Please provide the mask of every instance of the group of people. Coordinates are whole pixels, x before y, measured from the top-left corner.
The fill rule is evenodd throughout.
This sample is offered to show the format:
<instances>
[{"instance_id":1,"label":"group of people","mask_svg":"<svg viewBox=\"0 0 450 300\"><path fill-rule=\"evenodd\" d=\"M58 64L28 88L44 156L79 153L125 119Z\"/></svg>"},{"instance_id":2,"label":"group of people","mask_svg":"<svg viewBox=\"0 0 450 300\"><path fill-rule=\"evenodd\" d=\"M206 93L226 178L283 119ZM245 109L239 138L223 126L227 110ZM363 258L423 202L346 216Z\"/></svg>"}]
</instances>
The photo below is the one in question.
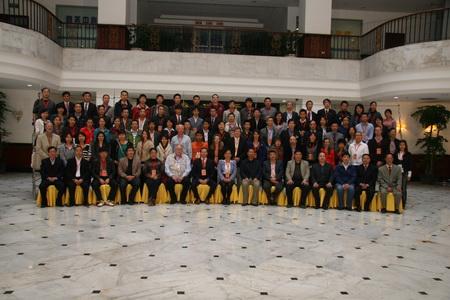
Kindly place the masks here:
<instances>
[{"instance_id":1,"label":"group of people","mask_svg":"<svg viewBox=\"0 0 450 300\"><path fill-rule=\"evenodd\" d=\"M269 204L275 205L279 194L285 189L289 207L294 205L293 196L295 187L301 188L300 206L305 207L307 194L312 191L316 208L327 209L335 188L338 196L338 208L352 210L354 200L357 211L368 210L376 189L381 193L382 212L386 212L386 195L393 192L395 198L395 210L399 213L400 202L405 208L407 196L407 183L411 177L411 158L406 141L397 139L396 123L389 108L384 111L384 117L377 110L377 102L371 102L367 111L362 104L357 104L351 114L348 101L342 101L338 112L332 109L331 100L324 98L322 107L315 113L312 101L306 101L306 107L296 111L294 102L287 101L285 112L278 111L268 96L264 100L263 107L259 108L251 98L246 98L242 108L232 99L225 108L215 93L208 104L202 104L199 96L194 96L189 106L185 106L180 94L176 94L167 102L161 94L151 106L145 94L139 96L135 105L130 102L127 91L120 92L120 100L111 107L109 95L103 95L102 105L95 105L89 92L82 93L82 102L73 103L69 92L63 92L61 103L52 102L48 88L44 88L39 99L34 104L35 151L32 160L33 167L41 172L42 181L40 187L42 206L46 206L46 193L48 186L53 185L58 189L57 205L62 205L62 196L68 188L70 205L74 205L75 190L78 185L82 188L86 205L90 186L99 200L98 205L114 205L115 193L119 189L123 203L133 204L138 191L146 185L149 192L148 203L154 206L159 185L164 183L172 204L178 201L174 185L181 184L180 202L185 203L189 190L193 192L195 203L201 203L198 187L207 184L210 188L204 202L208 203L220 184L224 204L229 204L233 185L241 186L244 204L258 205L261 187L266 194ZM105 202L101 199L100 186L107 184L111 187ZM326 192L321 206L319 191L322 187ZM367 200L362 208L360 198L364 190ZM249 191L250 185L254 188L251 198ZM133 187L127 196L127 185Z\"/></svg>"}]
</instances>

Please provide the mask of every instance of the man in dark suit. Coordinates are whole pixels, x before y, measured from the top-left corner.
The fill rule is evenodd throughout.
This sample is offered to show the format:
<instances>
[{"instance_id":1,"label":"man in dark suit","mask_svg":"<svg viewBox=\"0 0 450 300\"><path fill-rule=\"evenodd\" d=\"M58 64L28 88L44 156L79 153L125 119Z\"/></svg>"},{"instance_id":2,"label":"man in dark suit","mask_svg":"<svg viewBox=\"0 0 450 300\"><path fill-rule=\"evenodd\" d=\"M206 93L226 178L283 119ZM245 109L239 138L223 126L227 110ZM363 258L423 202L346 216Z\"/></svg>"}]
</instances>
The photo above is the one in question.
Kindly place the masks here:
<instances>
[{"instance_id":1,"label":"man in dark suit","mask_svg":"<svg viewBox=\"0 0 450 300\"><path fill-rule=\"evenodd\" d=\"M95 104L91 103L92 97L91 93L89 92L83 92L82 96L83 100L82 106L83 108L83 114L85 119L91 118L94 119L97 115L97 108Z\"/></svg>"},{"instance_id":2,"label":"man in dark suit","mask_svg":"<svg viewBox=\"0 0 450 300\"><path fill-rule=\"evenodd\" d=\"M199 131L202 133L203 139L206 142L210 144L213 140L213 133L211 129L210 128L210 124L208 120L204 120L202 125L202 129ZM224 144L226 144L225 142L224 140Z\"/></svg>"},{"instance_id":3,"label":"man in dark suit","mask_svg":"<svg viewBox=\"0 0 450 300\"><path fill-rule=\"evenodd\" d=\"M297 140L299 138L299 134L297 130L296 129L296 125L295 121L291 119L291 120L288 121L288 125L287 128L280 133L280 138L283 144L283 147L288 147L290 142L290 137L294 135ZM289 160L291 159L290 157Z\"/></svg>"},{"instance_id":4,"label":"man in dark suit","mask_svg":"<svg viewBox=\"0 0 450 300\"><path fill-rule=\"evenodd\" d=\"M201 184L208 185L210 189L205 201L206 205L210 203L210 199L216 190L217 184L215 179L217 178L214 161L208 158L208 148L202 148L200 154L200 158L194 160L191 172L192 182L191 189L194 195L195 200L195 204L200 204L200 198L198 190L198 186Z\"/></svg>"},{"instance_id":5,"label":"man in dark suit","mask_svg":"<svg viewBox=\"0 0 450 300\"><path fill-rule=\"evenodd\" d=\"M64 108L64 116L66 116L66 117L70 115L74 112L74 103L70 101L70 92L66 91L65 90L62 94L63 101L62 101L57 104L56 105L56 110L61 107Z\"/></svg>"},{"instance_id":6,"label":"man in dark suit","mask_svg":"<svg viewBox=\"0 0 450 300\"><path fill-rule=\"evenodd\" d=\"M39 186L41 197L41 207L47 207L47 191L48 187L52 185L55 186L58 191L56 202L56 206L62 206L62 198L65 192L65 187L63 182L64 168L64 164L62 160L57 156L57 149L51 145L48 150L48 158L42 160L40 171L41 175L41 182Z\"/></svg>"},{"instance_id":7,"label":"man in dark suit","mask_svg":"<svg viewBox=\"0 0 450 300\"><path fill-rule=\"evenodd\" d=\"M366 201L364 207L364 211L369 211L371 202L375 193L375 187L377 179L378 173L378 169L375 165L370 163L371 159L369 154L364 154L362 158L363 164L358 166L357 167L357 174L355 188L355 201L356 209L359 213L361 211L361 207L360 198L362 191L366 191Z\"/></svg>"},{"instance_id":8,"label":"man in dark suit","mask_svg":"<svg viewBox=\"0 0 450 300\"><path fill-rule=\"evenodd\" d=\"M260 110L256 108L254 111L254 115L252 119L251 120L251 125L252 131L259 131L263 128L266 127L266 123L264 119L263 120L261 112Z\"/></svg>"},{"instance_id":9,"label":"man in dark suit","mask_svg":"<svg viewBox=\"0 0 450 300\"><path fill-rule=\"evenodd\" d=\"M269 150L269 160L265 161L263 165L263 189L267 196L270 205L277 205L277 198L280 192L282 191L283 187L282 180L283 182L283 163L277 159L277 154L275 150ZM272 187L274 187L274 191L272 193Z\"/></svg>"},{"instance_id":10,"label":"man in dark suit","mask_svg":"<svg viewBox=\"0 0 450 300\"><path fill-rule=\"evenodd\" d=\"M83 111L83 107L81 103L75 103L74 106L74 111L72 116L75 118L76 122L77 128L80 129L85 126L85 125L87 118L85 118Z\"/></svg>"},{"instance_id":11,"label":"man in dark suit","mask_svg":"<svg viewBox=\"0 0 450 300\"><path fill-rule=\"evenodd\" d=\"M132 114L132 106L128 99L128 92L124 90L120 92L120 100L115 104L114 109L114 117L121 117L123 109L124 110L128 110L128 115L131 116Z\"/></svg>"},{"instance_id":12,"label":"man in dark suit","mask_svg":"<svg viewBox=\"0 0 450 300\"><path fill-rule=\"evenodd\" d=\"M283 162L285 167L287 166L288 162L294 159L294 155L296 151L304 152L301 145L295 136L291 136L289 139L289 144L286 146L282 146L284 147Z\"/></svg>"},{"instance_id":13,"label":"man in dark suit","mask_svg":"<svg viewBox=\"0 0 450 300\"><path fill-rule=\"evenodd\" d=\"M312 191L315 201L315 207L316 209L320 208L320 196L319 192L320 188L324 188L326 192L322 207L325 210L327 210L329 205L330 199L333 193L333 184L332 186L333 178L333 169L330 164L326 163L326 159L325 155L322 151L317 158L319 162L313 165L311 169L311 177Z\"/></svg>"},{"instance_id":14,"label":"man in dark suit","mask_svg":"<svg viewBox=\"0 0 450 300\"><path fill-rule=\"evenodd\" d=\"M331 100L326 98L323 101L324 108L319 110L317 113L317 119L321 120L319 119L324 116L327 121L327 126L332 126L330 125L334 122L338 122L337 119L337 115L336 111L331 108Z\"/></svg>"},{"instance_id":15,"label":"man in dark suit","mask_svg":"<svg viewBox=\"0 0 450 300\"><path fill-rule=\"evenodd\" d=\"M312 111L313 106L313 102L310 100L309 99L306 103L306 114L308 122L311 123L313 121L314 121L318 122L317 115L316 113Z\"/></svg>"},{"instance_id":16,"label":"man in dark suit","mask_svg":"<svg viewBox=\"0 0 450 300\"><path fill-rule=\"evenodd\" d=\"M92 184L92 188L96 196L99 206L106 204L110 206L114 206L114 202L117 189L116 176L116 168L114 162L108 156L108 150L105 148L101 148L99 151L99 155L98 159L94 160L92 164L92 175L93 179ZM105 203L102 198L100 190L100 185L110 185L110 191Z\"/></svg>"},{"instance_id":17,"label":"man in dark suit","mask_svg":"<svg viewBox=\"0 0 450 300\"><path fill-rule=\"evenodd\" d=\"M77 186L81 187L83 192L83 196L84 204L88 206L88 196L90 184L90 179L91 179L89 162L83 158L83 149L79 144L75 148L75 157L68 160L65 172L65 181L67 186L69 190L69 206L73 206L75 203L75 191Z\"/></svg>"},{"instance_id":18,"label":"man in dark suit","mask_svg":"<svg viewBox=\"0 0 450 300\"><path fill-rule=\"evenodd\" d=\"M210 130L214 133L217 132L218 128L218 124L222 121L220 117L218 116L216 108L211 107L209 110L209 116L205 119L209 122L210 126Z\"/></svg>"},{"instance_id":19,"label":"man in dark suit","mask_svg":"<svg viewBox=\"0 0 450 300\"><path fill-rule=\"evenodd\" d=\"M292 101L288 101L286 104L286 111L282 113L282 117L284 122L287 122L292 119L297 123L299 116L295 109L294 103Z\"/></svg>"},{"instance_id":20,"label":"man in dark suit","mask_svg":"<svg viewBox=\"0 0 450 300\"><path fill-rule=\"evenodd\" d=\"M248 148L246 140L241 136L241 129L237 127L234 130L233 135L234 136L229 139L228 145L228 149L230 149L231 150L233 159L235 160L238 166L240 165L239 161L245 158Z\"/></svg>"},{"instance_id":21,"label":"man in dark suit","mask_svg":"<svg viewBox=\"0 0 450 300\"><path fill-rule=\"evenodd\" d=\"M155 124L156 128L156 129L160 126L161 126L163 130L166 126L167 119L164 106L160 105L159 107L158 105L158 111L156 115L152 118L152 122Z\"/></svg>"},{"instance_id":22,"label":"man in dark suit","mask_svg":"<svg viewBox=\"0 0 450 300\"><path fill-rule=\"evenodd\" d=\"M183 108L181 104L177 104L179 105L174 106L174 113L171 118L175 126L179 124L184 124L185 120L185 118L183 114Z\"/></svg>"}]
</instances>

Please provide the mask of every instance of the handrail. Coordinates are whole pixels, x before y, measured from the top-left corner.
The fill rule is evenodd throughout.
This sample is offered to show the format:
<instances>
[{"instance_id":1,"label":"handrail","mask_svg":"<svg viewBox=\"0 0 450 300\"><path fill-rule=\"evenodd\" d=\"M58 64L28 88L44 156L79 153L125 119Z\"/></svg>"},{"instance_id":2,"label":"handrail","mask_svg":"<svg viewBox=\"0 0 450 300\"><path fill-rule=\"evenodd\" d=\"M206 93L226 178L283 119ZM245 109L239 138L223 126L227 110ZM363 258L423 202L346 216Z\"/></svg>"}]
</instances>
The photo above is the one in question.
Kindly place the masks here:
<instances>
[{"instance_id":1,"label":"handrail","mask_svg":"<svg viewBox=\"0 0 450 300\"><path fill-rule=\"evenodd\" d=\"M382 27L391 22L393 22L401 19L418 15L431 12L440 11L449 10L449 8L437 8L433 9L422 11L404 15L402 16L391 19L379 25L378 25L369 31L365 33L360 36L361 38L378 29Z\"/></svg>"}]
</instances>

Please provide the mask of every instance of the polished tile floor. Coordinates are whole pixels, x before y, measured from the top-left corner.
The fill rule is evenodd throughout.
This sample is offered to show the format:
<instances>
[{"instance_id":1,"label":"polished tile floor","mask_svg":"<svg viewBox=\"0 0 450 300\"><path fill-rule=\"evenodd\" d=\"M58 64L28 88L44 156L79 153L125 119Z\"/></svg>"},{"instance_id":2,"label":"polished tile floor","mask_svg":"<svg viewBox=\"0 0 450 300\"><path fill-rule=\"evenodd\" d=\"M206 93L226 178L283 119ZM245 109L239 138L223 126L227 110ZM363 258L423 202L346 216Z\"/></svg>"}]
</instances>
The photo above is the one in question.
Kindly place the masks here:
<instances>
[{"instance_id":1,"label":"polished tile floor","mask_svg":"<svg viewBox=\"0 0 450 300\"><path fill-rule=\"evenodd\" d=\"M450 188L411 185L408 210L402 215L367 213L276 207L251 207L210 205L188 206L177 205L149 207L145 205L110 207L37 208L32 201L30 189L31 176L27 174L7 174L0 177L0 299L282 299L450 299Z\"/></svg>"}]
</instances>

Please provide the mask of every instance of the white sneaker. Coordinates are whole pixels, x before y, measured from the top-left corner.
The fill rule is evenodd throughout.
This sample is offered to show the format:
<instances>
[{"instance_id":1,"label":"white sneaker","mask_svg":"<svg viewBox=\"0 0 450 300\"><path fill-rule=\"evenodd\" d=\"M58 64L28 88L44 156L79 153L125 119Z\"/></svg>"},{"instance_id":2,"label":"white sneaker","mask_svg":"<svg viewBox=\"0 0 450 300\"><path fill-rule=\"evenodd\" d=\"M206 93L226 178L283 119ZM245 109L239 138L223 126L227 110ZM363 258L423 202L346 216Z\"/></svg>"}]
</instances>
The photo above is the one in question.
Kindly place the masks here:
<instances>
[{"instance_id":1,"label":"white sneaker","mask_svg":"<svg viewBox=\"0 0 450 300\"><path fill-rule=\"evenodd\" d=\"M101 203L100 201L97 205L97 207L102 207L104 204L103 200Z\"/></svg>"},{"instance_id":2,"label":"white sneaker","mask_svg":"<svg viewBox=\"0 0 450 300\"><path fill-rule=\"evenodd\" d=\"M112 201L108 201L107 204L109 206L113 207L115 205Z\"/></svg>"}]
</instances>

